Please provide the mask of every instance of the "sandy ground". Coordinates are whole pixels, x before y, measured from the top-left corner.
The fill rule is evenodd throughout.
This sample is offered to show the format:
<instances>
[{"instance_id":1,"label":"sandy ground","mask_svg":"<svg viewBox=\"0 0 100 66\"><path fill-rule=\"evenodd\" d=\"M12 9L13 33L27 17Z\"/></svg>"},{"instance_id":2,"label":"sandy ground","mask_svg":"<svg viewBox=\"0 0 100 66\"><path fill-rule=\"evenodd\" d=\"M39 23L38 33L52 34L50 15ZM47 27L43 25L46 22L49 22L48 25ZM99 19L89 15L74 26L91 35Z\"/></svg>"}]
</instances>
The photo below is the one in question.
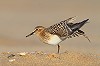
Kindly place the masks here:
<instances>
[{"instance_id":1,"label":"sandy ground","mask_svg":"<svg viewBox=\"0 0 100 66\"><path fill-rule=\"evenodd\" d=\"M77 52L73 51L67 51L63 53L58 54L54 53L47 53L49 54L39 51L41 52L29 52L31 53L27 52L2 52L0 55L0 66L100 66L100 57L99 55L82 53Z\"/></svg>"}]
</instances>

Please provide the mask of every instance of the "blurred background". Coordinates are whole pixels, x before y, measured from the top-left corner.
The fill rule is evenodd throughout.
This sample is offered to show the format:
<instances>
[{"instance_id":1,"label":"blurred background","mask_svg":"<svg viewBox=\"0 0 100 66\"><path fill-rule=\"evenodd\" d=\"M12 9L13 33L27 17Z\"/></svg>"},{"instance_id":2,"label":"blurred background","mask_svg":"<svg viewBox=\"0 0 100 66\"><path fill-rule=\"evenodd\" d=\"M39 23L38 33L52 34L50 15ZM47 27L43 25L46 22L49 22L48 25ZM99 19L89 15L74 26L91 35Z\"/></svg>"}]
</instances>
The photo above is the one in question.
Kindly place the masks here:
<instances>
[{"instance_id":1,"label":"blurred background","mask_svg":"<svg viewBox=\"0 0 100 66\"><path fill-rule=\"evenodd\" d=\"M35 35L28 38L24 37L28 34L34 30L35 26L39 25L43 25L43 26L47 27L54 24L66 19L70 17L77 16L75 21L73 22L78 22L88 18L90 19L88 23L81 28L83 30L84 30L88 37L90 38L91 42L90 44L87 39L86 39L82 36L66 40L61 43L60 42L61 48L60 52L63 52L67 50L84 52L88 52L100 54L100 28L100 0L0 0L0 52L22 52L22 51L26 52L39 51L48 52L52 52L56 53L57 51L57 46L48 45L41 42Z\"/></svg>"}]
</instances>

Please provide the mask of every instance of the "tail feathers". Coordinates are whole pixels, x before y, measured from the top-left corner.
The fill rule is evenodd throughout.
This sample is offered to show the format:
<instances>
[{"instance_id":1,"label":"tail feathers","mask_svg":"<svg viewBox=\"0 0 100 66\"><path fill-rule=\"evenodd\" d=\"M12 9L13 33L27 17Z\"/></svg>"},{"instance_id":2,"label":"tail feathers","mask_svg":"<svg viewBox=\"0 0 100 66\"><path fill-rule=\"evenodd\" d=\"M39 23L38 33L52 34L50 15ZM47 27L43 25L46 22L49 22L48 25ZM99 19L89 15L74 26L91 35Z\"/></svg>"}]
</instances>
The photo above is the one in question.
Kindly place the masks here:
<instances>
[{"instance_id":1,"label":"tail feathers","mask_svg":"<svg viewBox=\"0 0 100 66\"><path fill-rule=\"evenodd\" d=\"M71 26L71 28L73 32L78 30L90 19L87 19L81 22L77 23L76 23Z\"/></svg>"}]
</instances>

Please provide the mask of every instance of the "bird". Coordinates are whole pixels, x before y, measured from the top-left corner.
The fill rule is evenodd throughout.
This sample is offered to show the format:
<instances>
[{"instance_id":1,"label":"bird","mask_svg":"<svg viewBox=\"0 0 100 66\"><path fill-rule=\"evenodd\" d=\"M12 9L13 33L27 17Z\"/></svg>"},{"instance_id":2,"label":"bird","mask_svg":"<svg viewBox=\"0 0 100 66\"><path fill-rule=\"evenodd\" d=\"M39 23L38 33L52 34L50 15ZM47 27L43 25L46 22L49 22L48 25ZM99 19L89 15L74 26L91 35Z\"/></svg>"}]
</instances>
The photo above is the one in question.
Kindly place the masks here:
<instances>
[{"instance_id":1,"label":"bird","mask_svg":"<svg viewBox=\"0 0 100 66\"><path fill-rule=\"evenodd\" d=\"M60 45L59 44L66 39L69 38L78 37L76 36L82 35L89 40L90 43L90 39L86 36L85 32L80 29L83 25L87 23L89 19L86 19L77 23L72 23L72 21L73 21L75 17L71 17L67 19L59 22L60 23L57 23L46 28L47 27L41 26L36 26L34 30L35 31L33 31L29 34L25 36L28 37L35 34L35 36L36 34L38 38L39 36L39 38L43 43L53 45L57 45L57 49L58 49L57 53L59 53L60 49Z\"/></svg>"}]
</instances>

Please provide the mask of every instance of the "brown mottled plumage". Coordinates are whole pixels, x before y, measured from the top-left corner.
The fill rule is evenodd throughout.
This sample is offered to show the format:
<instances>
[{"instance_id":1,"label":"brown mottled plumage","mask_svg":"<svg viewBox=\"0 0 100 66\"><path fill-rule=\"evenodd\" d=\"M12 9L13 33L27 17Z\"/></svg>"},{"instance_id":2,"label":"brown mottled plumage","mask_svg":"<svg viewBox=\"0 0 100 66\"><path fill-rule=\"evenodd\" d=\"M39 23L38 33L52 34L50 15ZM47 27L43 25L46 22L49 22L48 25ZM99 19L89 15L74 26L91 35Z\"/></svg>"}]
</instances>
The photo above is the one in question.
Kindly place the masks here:
<instances>
[{"instance_id":1,"label":"brown mottled plumage","mask_svg":"<svg viewBox=\"0 0 100 66\"><path fill-rule=\"evenodd\" d=\"M88 19L84 20L78 23L67 23L72 21L71 20L75 19L73 18L75 17L70 17L72 18L69 18L65 20L51 26L47 28L43 27L44 26L39 26L35 27L34 31L33 32L26 36L27 37L31 35L36 34L41 40L43 42L47 44L56 45L58 45L58 52L59 54L59 50L60 48L59 43L66 39L66 38L70 38L75 37L81 35L82 35L90 41L83 31L79 29L90 19Z\"/></svg>"}]
</instances>

